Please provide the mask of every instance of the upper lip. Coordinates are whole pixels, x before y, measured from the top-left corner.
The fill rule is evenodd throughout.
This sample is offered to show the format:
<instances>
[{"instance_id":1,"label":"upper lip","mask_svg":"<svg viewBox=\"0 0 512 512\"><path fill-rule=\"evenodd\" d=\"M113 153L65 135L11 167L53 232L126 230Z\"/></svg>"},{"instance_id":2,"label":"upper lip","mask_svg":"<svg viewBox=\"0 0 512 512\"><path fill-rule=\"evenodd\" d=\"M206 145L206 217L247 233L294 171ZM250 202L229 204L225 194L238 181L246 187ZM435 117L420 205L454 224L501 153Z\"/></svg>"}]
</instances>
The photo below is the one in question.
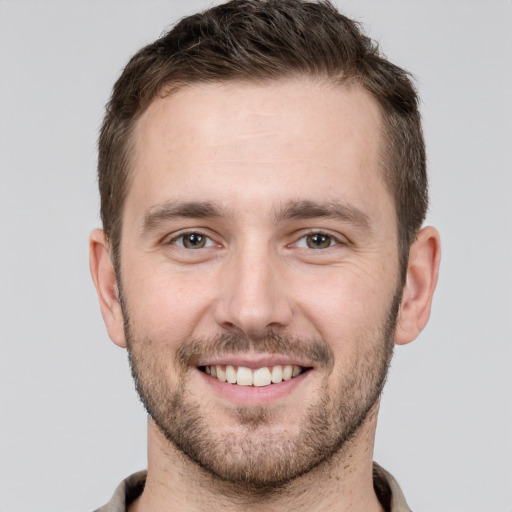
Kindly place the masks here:
<instances>
[{"instance_id":1,"label":"upper lip","mask_svg":"<svg viewBox=\"0 0 512 512\"><path fill-rule=\"evenodd\" d=\"M265 367L271 367L279 365L292 365L304 367L310 367L314 366L310 362L284 355L274 354L275 355L253 354L237 354L229 355L227 354L199 360L198 366L214 366L218 365L222 366L226 365L230 365L238 367L258 368Z\"/></svg>"}]
</instances>

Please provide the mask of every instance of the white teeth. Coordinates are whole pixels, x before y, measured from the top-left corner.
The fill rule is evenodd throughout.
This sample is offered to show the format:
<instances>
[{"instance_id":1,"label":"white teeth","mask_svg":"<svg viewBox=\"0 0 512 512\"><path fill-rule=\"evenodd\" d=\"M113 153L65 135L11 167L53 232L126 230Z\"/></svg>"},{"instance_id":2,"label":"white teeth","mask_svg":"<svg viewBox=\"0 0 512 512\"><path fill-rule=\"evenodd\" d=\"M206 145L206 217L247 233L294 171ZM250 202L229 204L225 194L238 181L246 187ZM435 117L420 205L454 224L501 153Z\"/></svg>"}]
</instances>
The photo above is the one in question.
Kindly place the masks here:
<instances>
[{"instance_id":1,"label":"white teeth","mask_svg":"<svg viewBox=\"0 0 512 512\"><path fill-rule=\"evenodd\" d=\"M272 370L271 379L272 383L278 383L282 382L283 378L283 369L281 365L275 365Z\"/></svg>"},{"instance_id":2,"label":"white teeth","mask_svg":"<svg viewBox=\"0 0 512 512\"><path fill-rule=\"evenodd\" d=\"M233 384L237 382L237 372L233 366L231 365L227 365L226 368L226 381L229 383Z\"/></svg>"},{"instance_id":3,"label":"white teeth","mask_svg":"<svg viewBox=\"0 0 512 512\"><path fill-rule=\"evenodd\" d=\"M222 382L226 382L226 373L219 364L216 367L216 371L217 379L221 381Z\"/></svg>"},{"instance_id":4,"label":"white teeth","mask_svg":"<svg viewBox=\"0 0 512 512\"><path fill-rule=\"evenodd\" d=\"M237 377L236 381L238 385L250 386L253 385L253 381L252 372L250 368L244 367L238 367Z\"/></svg>"},{"instance_id":5,"label":"white teeth","mask_svg":"<svg viewBox=\"0 0 512 512\"><path fill-rule=\"evenodd\" d=\"M276 384L290 379L299 375L303 372L303 368L296 365L277 365L273 367L264 367L253 369L241 366L237 367L230 365L223 366L221 365L204 366L205 373L214 377L223 382L245 386L252 386L261 387L270 385L272 383Z\"/></svg>"},{"instance_id":6,"label":"white teeth","mask_svg":"<svg viewBox=\"0 0 512 512\"><path fill-rule=\"evenodd\" d=\"M258 369L254 371L253 376L253 385L258 387L270 385L272 381L271 371L267 367L263 367Z\"/></svg>"}]
</instances>

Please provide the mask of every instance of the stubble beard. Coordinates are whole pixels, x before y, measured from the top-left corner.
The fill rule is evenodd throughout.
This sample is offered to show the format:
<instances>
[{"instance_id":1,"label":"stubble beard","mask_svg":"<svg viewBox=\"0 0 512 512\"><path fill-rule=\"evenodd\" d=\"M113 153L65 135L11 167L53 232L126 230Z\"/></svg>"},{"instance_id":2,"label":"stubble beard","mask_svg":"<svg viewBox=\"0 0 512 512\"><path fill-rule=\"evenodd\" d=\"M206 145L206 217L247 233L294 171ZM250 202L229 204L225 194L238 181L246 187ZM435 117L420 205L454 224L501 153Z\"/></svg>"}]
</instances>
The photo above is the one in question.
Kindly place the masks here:
<instances>
[{"instance_id":1,"label":"stubble beard","mask_svg":"<svg viewBox=\"0 0 512 512\"><path fill-rule=\"evenodd\" d=\"M149 415L170 444L215 478L239 487L241 492L256 493L276 491L290 482L343 452L360 429L379 399L385 382L393 351L393 337L401 294L396 292L384 324L363 339L354 341L368 348L360 354L354 367L340 375L336 386L327 383L334 366L334 356L327 343L321 339L308 340L286 337L272 332L263 338L243 339L230 334L209 340L190 340L182 344L172 364L156 350L158 343L142 336L135 336L125 307L124 309L126 338L131 369L138 394ZM292 356L305 355L319 363L325 374L315 402L311 403L302 417L288 419L291 429L282 428L283 422L277 407L270 406L247 407L241 406L224 411L210 410L187 384L189 374L199 356L248 351L248 349ZM221 429L216 424L216 414L228 415L232 426Z\"/></svg>"}]
</instances>

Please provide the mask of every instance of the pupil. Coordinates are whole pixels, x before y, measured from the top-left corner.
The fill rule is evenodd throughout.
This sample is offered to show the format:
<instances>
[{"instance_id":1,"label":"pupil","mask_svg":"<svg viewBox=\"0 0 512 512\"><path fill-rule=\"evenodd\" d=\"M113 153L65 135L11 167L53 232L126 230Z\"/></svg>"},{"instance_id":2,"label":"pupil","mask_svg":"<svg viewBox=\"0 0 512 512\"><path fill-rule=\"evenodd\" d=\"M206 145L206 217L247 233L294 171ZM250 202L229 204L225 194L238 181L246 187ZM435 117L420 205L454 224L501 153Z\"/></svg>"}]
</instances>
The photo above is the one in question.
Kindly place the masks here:
<instances>
[{"instance_id":1,"label":"pupil","mask_svg":"<svg viewBox=\"0 0 512 512\"><path fill-rule=\"evenodd\" d=\"M330 237L326 235L318 234L314 234L309 237L308 238L308 246L311 248L325 248L329 246L330 244Z\"/></svg>"},{"instance_id":2,"label":"pupil","mask_svg":"<svg viewBox=\"0 0 512 512\"><path fill-rule=\"evenodd\" d=\"M191 233L185 238L184 243L185 246L190 248L194 248L201 247L204 243L204 238L202 235L195 233Z\"/></svg>"}]
</instances>

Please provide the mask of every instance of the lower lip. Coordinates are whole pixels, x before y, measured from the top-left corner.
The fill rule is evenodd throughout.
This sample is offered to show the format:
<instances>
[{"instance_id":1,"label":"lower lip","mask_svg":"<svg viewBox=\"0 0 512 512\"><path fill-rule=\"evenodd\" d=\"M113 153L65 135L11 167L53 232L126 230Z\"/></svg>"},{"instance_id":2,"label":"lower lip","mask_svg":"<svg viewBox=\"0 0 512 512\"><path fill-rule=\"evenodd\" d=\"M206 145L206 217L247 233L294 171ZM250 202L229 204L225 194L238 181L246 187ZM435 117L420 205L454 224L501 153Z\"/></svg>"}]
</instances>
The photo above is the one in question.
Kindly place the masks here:
<instances>
[{"instance_id":1,"label":"lower lip","mask_svg":"<svg viewBox=\"0 0 512 512\"><path fill-rule=\"evenodd\" d=\"M259 387L255 386L244 386L220 381L216 378L210 376L200 370L197 370L203 380L215 393L228 400L240 404L246 404L259 405L268 404L278 400L290 394L308 378L311 373L311 370L306 371L297 376L282 382Z\"/></svg>"}]
</instances>

